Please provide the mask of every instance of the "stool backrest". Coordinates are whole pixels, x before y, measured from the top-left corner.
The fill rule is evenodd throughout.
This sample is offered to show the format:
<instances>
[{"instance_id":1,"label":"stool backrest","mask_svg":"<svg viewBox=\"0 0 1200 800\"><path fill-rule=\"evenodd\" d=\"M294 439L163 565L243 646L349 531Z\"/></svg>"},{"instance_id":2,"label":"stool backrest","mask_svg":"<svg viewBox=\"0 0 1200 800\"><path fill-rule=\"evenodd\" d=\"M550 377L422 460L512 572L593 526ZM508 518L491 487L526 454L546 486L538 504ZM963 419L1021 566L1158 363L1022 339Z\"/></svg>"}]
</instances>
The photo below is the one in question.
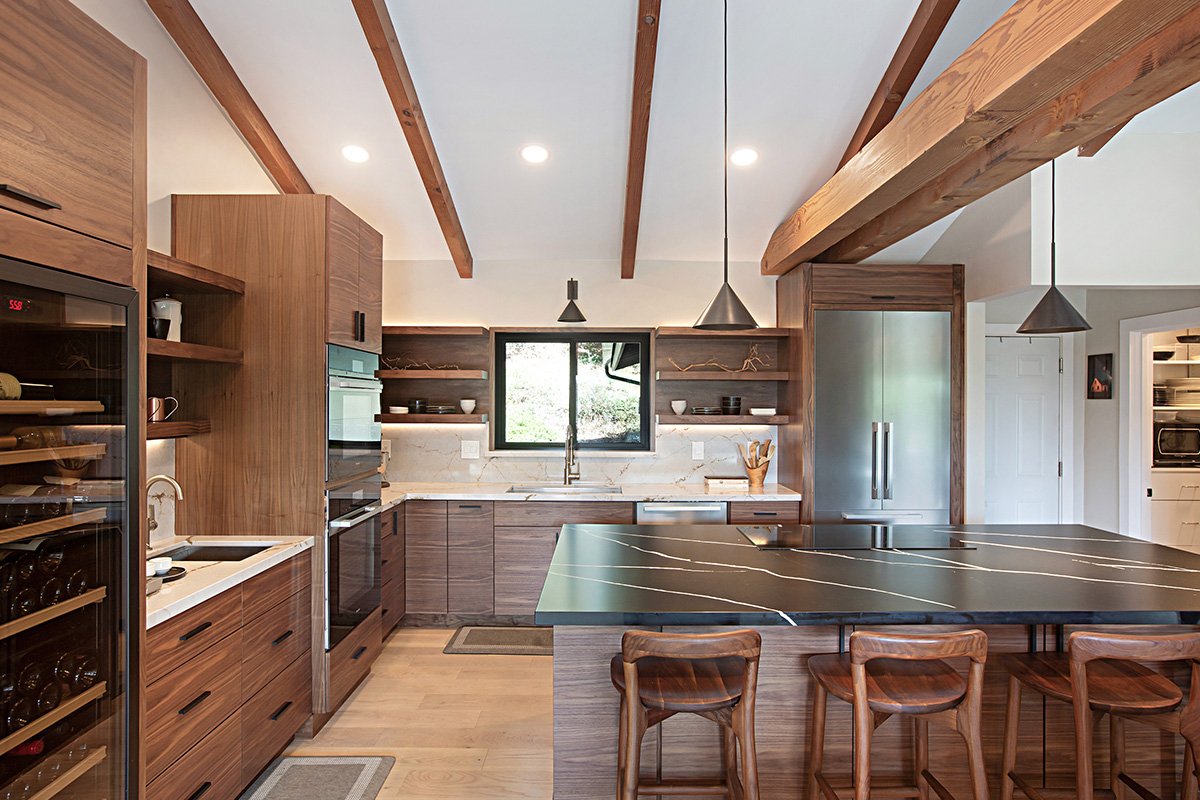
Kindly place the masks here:
<instances>
[{"instance_id":1,"label":"stool backrest","mask_svg":"<svg viewBox=\"0 0 1200 800\"><path fill-rule=\"evenodd\" d=\"M851 674L854 692L854 704L856 711L864 720L870 717L867 695L866 676L866 664L871 660L882 658L912 661L964 658L971 659L964 701L969 709L979 709L982 699L982 683L987 651L987 635L979 629L943 634L908 634L856 631L850 637Z\"/></svg>"},{"instance_id":2,"label":"stool backrest","mask_svg":"<svg viewBox=\"0 0 1200 800\"><path fill-rule=\"evenodd\" d=\"M761 649L761 636L754 629L741 630L708 634L668 633L632 630L625 633L622 640L622 658L627 663L632 663L643 657L650 656L662 658L689 659L710 659L737 656L757 662Z\"/></svg>"}]
</instances>

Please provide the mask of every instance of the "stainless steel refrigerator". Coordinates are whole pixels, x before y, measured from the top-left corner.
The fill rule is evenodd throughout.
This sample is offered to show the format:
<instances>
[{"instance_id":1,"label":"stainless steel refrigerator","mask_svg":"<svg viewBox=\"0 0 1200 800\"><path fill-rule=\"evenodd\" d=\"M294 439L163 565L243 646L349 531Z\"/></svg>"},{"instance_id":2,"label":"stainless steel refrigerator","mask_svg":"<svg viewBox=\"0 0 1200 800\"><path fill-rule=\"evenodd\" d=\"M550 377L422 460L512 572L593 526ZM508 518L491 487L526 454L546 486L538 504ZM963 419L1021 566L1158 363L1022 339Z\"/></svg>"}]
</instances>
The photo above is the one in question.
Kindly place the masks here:
<instances>
[{"instance_id":1,"label":"stainless steel refrigerator","mask_svg":"<svg viewBox=\"0 0 1200 800\"><path fill-rule=\"evenodd\" d=\"M949 522L951 417L950 313L927 311L862 311L818 310L814 312L815 361L814 370L815 423L813 432L815 455L813 498L814 522L859 523L933 524Z\"/></svg>"}]
</instances>

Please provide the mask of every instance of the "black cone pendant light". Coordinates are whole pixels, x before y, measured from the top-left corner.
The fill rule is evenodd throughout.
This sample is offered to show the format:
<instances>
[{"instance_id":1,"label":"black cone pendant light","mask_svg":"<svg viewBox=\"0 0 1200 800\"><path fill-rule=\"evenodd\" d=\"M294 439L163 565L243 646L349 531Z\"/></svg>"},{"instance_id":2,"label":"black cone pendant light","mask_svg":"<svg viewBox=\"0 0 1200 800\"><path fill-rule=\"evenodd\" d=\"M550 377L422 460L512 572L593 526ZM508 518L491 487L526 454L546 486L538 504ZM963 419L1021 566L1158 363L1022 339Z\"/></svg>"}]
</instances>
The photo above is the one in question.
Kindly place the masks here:
<instances>
[{"instance_id":1,"label":"black cone pendant light","mask_svg":"<svg viewBox=\"0 0 1200 800\"><path fill-rule=\"evenodd\" d=\"M569 279L567 283L567 295L568 303L558 318L557 322L568 323L579 323L586 322L586 319L578 307L575 302L578 298L578 282L573 279Z\"/></svg>"},{"instance_id":2,"label":"black cone pendant light","mask_svg":"<svg viewBox=\"0 0 1200 800\"><path fill-rule=\"evenodd\" d=\"M1075 332L1090 330L1091 326L1085 320L1056 287L1055 220L1056 198L1055 162L1051 160L1052 175L1051 287L1017 331L1026 334L1049 334Z\"/></svg>"},{"instance_id":3,"label":"black cone pendant light","mask_svg":"<svg viewBox=\"0 0 1200 800\"><path fill-rule=\"evenodd\" d=\"M759 327L757 323L731 287L728 280L729 263L728 244L728 83L727 75L728 23L728 0L725 1L724 8L723 49L724 143L724 281L716 296L702 314L693 327L698 329L713 330L745 330Z\"/></svg>"}]
</instances>

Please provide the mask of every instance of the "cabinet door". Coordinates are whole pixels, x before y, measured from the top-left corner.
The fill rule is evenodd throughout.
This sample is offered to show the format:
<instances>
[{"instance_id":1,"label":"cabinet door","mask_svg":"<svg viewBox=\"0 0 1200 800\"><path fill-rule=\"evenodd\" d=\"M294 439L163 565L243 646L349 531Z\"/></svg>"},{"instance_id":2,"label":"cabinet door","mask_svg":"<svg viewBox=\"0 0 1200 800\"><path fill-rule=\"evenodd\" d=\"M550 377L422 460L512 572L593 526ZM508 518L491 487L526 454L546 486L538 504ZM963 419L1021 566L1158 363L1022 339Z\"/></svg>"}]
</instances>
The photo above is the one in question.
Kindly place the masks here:
<instances>
[{"instance_id":1,"label":"cabinet door","mask_svg":"<svg viewBox=\"0 0 1200 800\"><path fill-rule=\"evenodd\" d=\"M406 608L405 543L405 514L403 506L385 513L391 519L390 524L384 533L382 551L382 572L383 586L382 593L383 627L385 635L403 618Z\"/></svg>"},{"instance_id":2,"label":"cabinet door","mask_svg":"<svg viewBox=\"0 0 1200 800\"><path fill-rule=\"evenodd\" d=\"M557 535L561 527L495 527L495 614L530 615L534 613L552 558Z\"/></svg>"},{"instance_id":3,"label":"cabinet door","mask_svg":"<svg viewBox=\"0 0 1200 800\"><path fill-rule=\"evenodd\" d=\"M448 593L448 609L450 613L475 614L494 614L493 505L491 501L450 501L448 505L447 521Z\"/></svg>"},{"instance_id":4,"label":"cabinet door","mask_svg":"<svg viewBox=\"0 0 1200 800\"><path fill-rule=\"evenodd\" d=\"M134 218L135 90L138 55L65 0L17 0L0 4L0 120L0 183L12 188L0 192L0 206L128 248L132 247ZM22 192L62 205L59 210L17 193Z\"/></svg>"},{"instance_id":5,"label":"cabinet door","mask_svg":"<svg viewBox=\"0 0 1200 800\"><path fill-rule=\"evenodd\" d=\"M382 352L382 280L383 258L383 236L369 225L359 220L359 266L358 289L359 303L358 310L366 317L363 324L364 338L357 346L361 349L377 353Z\"/></svg>"},{"instance_id":6,"label":"cabinet door","mask_svg":"<svg viewBox=\"0 0 1200 800\"><path fill-rule=\"evenodd\" d=\"M447 613L447 501L406 501L405 506L405 550L406 610L410 613Z\"/></svg>"},{"instance_id":7,"label":"cabinet door","mask_svg":"<svg viewBox=\"0 0 1200 800\"><path fill-rule=\"evenodd\" d=\"M326 259L326 342L361 349L365 346L357 338L358 313L361 307L359 296L359 230L360 220L344 206L330 196L327 200Z\"/></svg>"}]
</instances>

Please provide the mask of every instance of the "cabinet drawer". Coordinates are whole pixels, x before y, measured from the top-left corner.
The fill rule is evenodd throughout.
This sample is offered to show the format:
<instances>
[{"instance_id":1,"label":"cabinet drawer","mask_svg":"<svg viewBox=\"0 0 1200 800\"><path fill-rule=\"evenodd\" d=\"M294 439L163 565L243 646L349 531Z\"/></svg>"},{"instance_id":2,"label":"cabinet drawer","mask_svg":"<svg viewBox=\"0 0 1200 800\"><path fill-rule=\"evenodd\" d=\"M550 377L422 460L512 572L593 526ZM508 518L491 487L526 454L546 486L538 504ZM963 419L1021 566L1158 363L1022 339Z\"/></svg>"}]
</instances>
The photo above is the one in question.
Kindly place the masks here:
<instances>
[{"instance_id":1,"label":"cabinet drawer","mask_svg":"<svg viewBox=\"0 0 1200 800\"><path fill-rule=\"evenodd\" d=\"M0 182L61 205L55 209L11 193L0 192L0 206L125 247L132 248L134 211L135 99L139 56L68 2L37 2L24 0L0 4L0 85L4 123L0 129Z\"/></svg>"},{"instance_id":2,"label":"cabinet drawer","mask_svg":"<svg viewBox=\"0 0 1200 800\"><path fill-rule=\"evenodd\" d=\"M397 568L403 573L405 557L405 546L404 537L396 533L396 527L392 525L390 534L386 529L381 534L381 555L382 573L385 581L389 580L389 575L394 575ZM392 513L387 511L384 518L392 518Z\"/></svg>"},{"instance_id":3,"label":"cabinet drawer","mask_svg":"<svg viewBox=\"0 0 1200 800\"><path fill-rule=\"evenodd\" d=\"M214 729L241 705L241 637L228 636L194 660L147 689L146 736L147 778L152 779L156 777Z\"/></svg>"},{"instance_id":4,"label":"cabinet drawer","mask_svg":"<svg viewBox=\"0 0 1200 800\"><path fill-rule=\"evenodd\" d=\"M239 629L242 623L242 586L231 589L148 630L146 637L146 660L147 680L151 685L169 672Z\"/></svg>"},{"instance_id":5,"label":"cabinet drawer","mask_svg":"<svg viewBox=\"0 0 1200 800\"><path fill-rule=\"evenodd\" d=\"M308 587L304 587L281 605L246 625L242 632L242 697L248 699L302 654L307 658L311 654L312 636L311 593Z\"/></svg>"},{"instance_id":6,"label":"cabinet drawer","mask_svg":"<svg viewBox=\"0 0 1200 800\"><path fill-rule=\"evenodd\" d=\"M243 788L240 750L242 726L240 712L235 712L198 744L147 785L146 800L235 800Z\"/></svg>"},{"instance_id":7,"label":"cabinet drawer","mask_svg":"<svg viewBox=\"0 0 1200 800\"><path fill-rule=\"evenodd\" d=\"M558 502L554 501L501 501L494 504L494 525L499 526L544 527L549 526L559 527L564 524L634 524L634 504L628 503L573 501Z\"/></svg>"},{"instance_id":8,"label":"cabinet drawer","mask_svg":"<svg viewBox=\"0 0 1200 800\"><path fill-rule=\"evenodd\" d=\"M248 785L254 778L290 740L312 712L311 658L305 655L298 658L245 704L241 713L242 728L240 733L242 750L241 769L243 783Z\"/></svg>"},{"instance_id":9,"label":"cabinet drawer","mask_svg":"<svg viewBox=\"0 0 1200 800\"><path fill-rule=\"evenodd\" d=\"M756 502L730 502L728 515L730 524L795 524L800 522L800 502Z\"/></svg>"},{"instance_id":10,"label":"cabinet drawer","mask_svg":"<svg viewBox=\"0 0 1200 800\"><path fill-rule=\"evenodd\" d=\"M243 620L247 623L285 601L301 589L311 586L311 551L306 551L264 572L245 581L243 591L244 604L243 613Z\"/></svg>"},{"instance_id":11,"label":"cabinet drawer","mask_svg":"<svg viewBox=\"0 0 1200 800\"><path fill-rule=\"evenodd\" d=\"M817 304L865 305L875 307L890 305L950 305L954 298L954 268L947 266L890 266L885 270L867 265L830 264L812 266L812 303Z\"/></svg>"},{"instance_id":12,"label":"cabinet drawer","mask_svg":"<svg viewBox=\"0 0 1200 800\"><path fill-rule=\"evenodd\" d=\"M1188 546L1200 546L1200 500L1193 501L1167 501L1151 503L1151 540L1160 544Z\"/></svg>"},{"instance_id":13,"label":"cabinet drawer","mask_svg":"<svg viewBox=\"0 0 1200 800\"><path fill-rule=\"evenodd\" d=\"M1151 472L1150 486L1152 490L1151 500L1200 500L1200 472L1192 473L1183 473L1175 472L1167 473Z\"/></svg>"},{"instance_id":14,"label":"cabinet drawer","mask_svg":"<svg viewBox=\"0 0 1200 800\"><path fill-rule=\"evenodd\" d=\"M369 673L371 665L382 649L381 609L377 609L374 613L364 621L328 654L331 709L340 705L362 678Z\"/></svg>"},{"instance_id":15,"label":"cabinet drawer","mask_svg":"<svg viewBox=\"0 0 1200 800\"><path fill-rule=\"evenodd\" d=\"M382 633L385 637L399 622L403 618L405 611L405 585L403 577L383 583L382 592L382 610L381 614L382 626Z\"/></svg>"},{"instance_id":16,"label":"cabinet drawer","mask_svg":"<svg viewBox=\"0 0 1200 800\"><path fill-rule=\"evenodd\" d=\"M543 586L553 554L557 534L560 529L556 527L503 527L495 530L495 614L529 615L533 614Z\"/></svg>"}]
</instances>

